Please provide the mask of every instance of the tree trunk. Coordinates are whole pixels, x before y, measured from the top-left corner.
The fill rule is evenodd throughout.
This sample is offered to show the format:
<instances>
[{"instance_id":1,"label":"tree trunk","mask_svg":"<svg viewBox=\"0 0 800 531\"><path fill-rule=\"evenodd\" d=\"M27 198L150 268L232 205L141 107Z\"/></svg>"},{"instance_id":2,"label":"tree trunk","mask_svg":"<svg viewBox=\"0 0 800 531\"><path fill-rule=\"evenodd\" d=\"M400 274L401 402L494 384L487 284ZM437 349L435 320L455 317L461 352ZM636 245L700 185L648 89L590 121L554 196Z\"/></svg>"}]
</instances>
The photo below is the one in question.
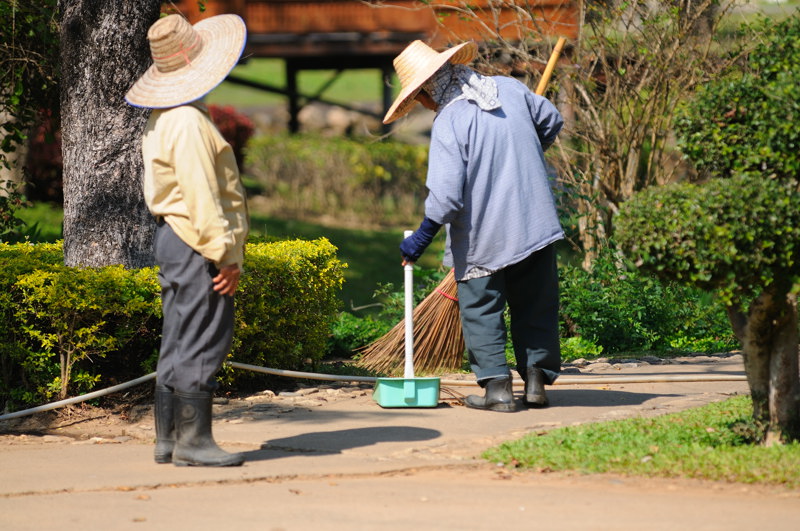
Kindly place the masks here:
<instances>
[{"instance_id":1,"label":"tree trunk","mask_svg":"<svg viewBox=\"0 0 800 531\"><path fill-rule=\"evenodd\" d=\"M146 36L149 26L158 18L161 2L157 0L122 1L84 0L60 0L58 4L61 24L61 106L64 177L64 259L67 266L96 267L118 263L131 268L153 265L152 242L155 226L144 202L141 181L143 165L141 157L140 140L148 112L131 107L124 101L124 94L151 63Z\"/></svg>"},{"instance_id":2,"label":"tree trunk","mask_svg":"<svg viewBox=\"0 0 800 531\"><path fill-rule=\"evenodd\" d=\"M788 435L798 436L800 425L800 379L797 374L800 369L798 361L798 317L796 299L792 294L788 299L780 320L776 322L776 327L772 353L770 361L770 383L769 410L771 422L766 445L786 439Z\"/></svg>"},{"instance_id":3,"label":"tree trunk","mask_svg":"<svg viewBox=\"0 0 800 531\"><path fill-rule=\"evenodd\" d=\"M800 418L800 377L798 373L798 318L796 298L785 289L774 288L762 293L752 302L743 328L732 318L732 324L741 331L746 373L753 403L753 418L768 428L764 442L768 445L783 441L792 435L796 435Z\"/></svg>"}]
</instances>

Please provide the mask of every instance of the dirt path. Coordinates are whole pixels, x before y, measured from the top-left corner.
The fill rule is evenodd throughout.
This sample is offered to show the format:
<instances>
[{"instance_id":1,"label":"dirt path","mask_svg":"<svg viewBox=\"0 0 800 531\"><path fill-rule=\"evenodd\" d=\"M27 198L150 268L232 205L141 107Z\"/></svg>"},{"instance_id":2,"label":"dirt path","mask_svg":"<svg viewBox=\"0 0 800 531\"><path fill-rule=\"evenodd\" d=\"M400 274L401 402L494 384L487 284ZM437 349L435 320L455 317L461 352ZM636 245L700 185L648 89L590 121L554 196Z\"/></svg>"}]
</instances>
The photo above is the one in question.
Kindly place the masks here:
<instances>
[{"instance_id":1,"label":"dirt path","mask_svg":"<svg viewBox=\"0 0 800 531\"><path fill-rule=\"evenodd\" d=\"M437 409L383 409L371 399L371 390L363 386L317 386L275 397L269 392L215 405L215 436L224 448L246 452L245 466L231 469L183 468L152 463L152 420L148 405L107 415L86 409L87 416L62 417L62 425L45 435L17 431L0 436L0 529L212 529L320 530L495 529L516 527L523 529L795 529L800 518L800 492L781 488L678 479L651 479L511 470L480 460L481 450L539 429L641 415L658 415L719 400L747 391L742 381L559 385L550 392L552 408L505 414L466 409L445 394ZM726 357L656 365L644 363L581 368L574 377L634 375L742 375L741 358ZM450 388L455 394L475 392L474 388Z\"/></svg>"}]
</instances>

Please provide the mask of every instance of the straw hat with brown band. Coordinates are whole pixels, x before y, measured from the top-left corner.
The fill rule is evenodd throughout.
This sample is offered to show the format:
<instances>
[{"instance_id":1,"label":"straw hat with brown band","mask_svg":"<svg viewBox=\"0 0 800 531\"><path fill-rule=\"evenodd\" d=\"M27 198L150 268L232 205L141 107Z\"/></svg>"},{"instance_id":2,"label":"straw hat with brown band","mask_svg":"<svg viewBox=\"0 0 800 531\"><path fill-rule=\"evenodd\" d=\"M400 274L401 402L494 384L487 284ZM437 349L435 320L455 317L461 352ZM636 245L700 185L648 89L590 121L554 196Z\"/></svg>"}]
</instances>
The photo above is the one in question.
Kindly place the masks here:
<instances>
[{"instance_id":1,"label":"straw hat with brown band","mask_svg":"<svg viewBox=\"0 0 800 531\"><path fill-rule=\"evenodd\" d=\"M169 108L199 99L221 83L237 63L243 51L246 38L245 22L237 15L218 15L199 21L193 27L182 15L173 14L160 19L151 26L147 35L154 64L135 82L124 98L130 105L148 108Z\"/></svg>"},{"instance_id":2,"label":"straw hat with brown band","mask_svg":"<svg viewBox=\"0 0 800 531\"><path fill-rule=\"evenodd\" d=\"M442 52L438 52L420 40L416 40L407 47L394 59L393 63L401 84L401 90L383 119L383 123L388 124L407 114L417 102L415 99L423 84L443 66L448 62L455 64L468 64L477 56L477 47L474 42L465 42Z\"/></svg>"}]
</instances>

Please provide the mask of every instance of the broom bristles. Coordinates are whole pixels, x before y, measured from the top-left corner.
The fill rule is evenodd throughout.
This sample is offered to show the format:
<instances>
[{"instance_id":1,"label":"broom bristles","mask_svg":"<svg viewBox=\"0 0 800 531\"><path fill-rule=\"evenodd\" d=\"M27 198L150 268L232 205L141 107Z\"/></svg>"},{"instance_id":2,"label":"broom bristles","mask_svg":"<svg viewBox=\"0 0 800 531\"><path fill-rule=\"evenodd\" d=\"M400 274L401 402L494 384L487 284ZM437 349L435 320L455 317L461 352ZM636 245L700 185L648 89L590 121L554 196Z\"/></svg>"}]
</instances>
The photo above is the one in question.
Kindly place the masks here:
<instances>
[{"instance_id":1,"label":"broom bristles","mask_svg":"<svg viewBox=\"0 0 800 531\"><path fill-rule=\"evenodd\" d=\"M427 374L460 369L463 362L464 342L457 299L457 286L452 268L434 291L422 300L413 310L414 352L413 358L415 373ZM405 323L403 319L386 334L369 345L358 350L363 353L357 363L360 367L380 373L391 375L396 375L403 372L405 356Z\"/></svg>"}]
</instances>

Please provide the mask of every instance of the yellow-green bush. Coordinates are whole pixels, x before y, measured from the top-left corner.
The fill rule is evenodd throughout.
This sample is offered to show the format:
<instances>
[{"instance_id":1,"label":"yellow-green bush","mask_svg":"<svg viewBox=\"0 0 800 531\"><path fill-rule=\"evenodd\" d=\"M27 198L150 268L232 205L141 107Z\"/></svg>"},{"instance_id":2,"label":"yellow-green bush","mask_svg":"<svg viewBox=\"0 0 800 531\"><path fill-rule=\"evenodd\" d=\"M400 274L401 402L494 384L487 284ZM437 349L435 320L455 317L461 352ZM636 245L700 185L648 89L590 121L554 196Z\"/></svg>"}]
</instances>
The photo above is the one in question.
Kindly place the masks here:
<instances>
[{"instance_id":1,"label":"yellow-green bush","mask_svg":"<svg viewBox=\"0 0 800 531\"><path fill-rule=\"evenodd\" d=\"M160 341L161 321L160 289L155 268L127 270L119 266L85 269L64 267L60 244L0 244L0 372L0 407L12 409L127 381L154 370ZM289 241L248 245L245 270L236 299L236 325L232 356L236 361L292 369L323 357L330 327L338 309L338 293L343 281L343 265L336 257L336 248L324 239L313 241ZM247 377L245 373L228 371L225 381L231 383Z\"/></svg>"},{"instance_id":2,"label":"yellow-green bush","mask_svg":"<svg viewBox=\"0 0 800 531\"><path fill-rule=\"evenodd\" d=\"M244 269L236 299L236 327L231 358L239 362L275 368L296 369L319 360L324 356L328 337L340 304L338 294L343 282L343 269L347 266L336 258L336 248L325 237L312 241L295 240L270 243L249 244L247 248ZM232 375L228 373L226 378L246 379L244 374L237 372Z\"/></svg>"}]
</instances>

